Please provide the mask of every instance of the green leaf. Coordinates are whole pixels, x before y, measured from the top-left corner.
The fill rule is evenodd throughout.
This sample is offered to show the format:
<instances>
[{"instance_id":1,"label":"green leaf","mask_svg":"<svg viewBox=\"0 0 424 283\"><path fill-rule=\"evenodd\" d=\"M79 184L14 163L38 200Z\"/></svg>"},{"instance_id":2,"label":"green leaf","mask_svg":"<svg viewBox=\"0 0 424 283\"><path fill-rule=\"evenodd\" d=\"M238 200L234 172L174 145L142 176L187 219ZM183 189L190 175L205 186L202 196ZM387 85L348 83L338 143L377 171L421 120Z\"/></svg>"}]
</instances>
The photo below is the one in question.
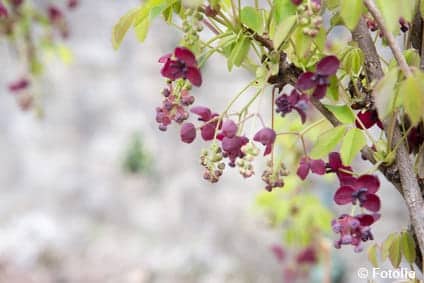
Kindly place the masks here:
<instances>
[{"instance_id":1,"label":"green leaf","mask_svg":"<svg viewBox=\"0 0 424 283\"><path fill-rule=\"evenodd\" d=\"M303 28L301 27L297 27L293 33L292 38L294 42L295 48L295 52L298 59L302 61L307 60L309 60L309 57L307 56L310 52L312 45L312 40L313 40L310 36L306 36L303 32Z\"/></svg>"},{"instance_id":2,"label":"green leaf","mask_svg":"<svg viewBox=\"0 0 424 283\"><path fill-rule=\"evenodd\" d=\"M396 92L396 86L398 79L398 72L399 72L398 68L394 68L385 74L385 75L376 85L373 91L373 95L375 98L375 102L378 112L380 119L383 120L394 110L394 100Z\"/></svg>"},{"instance_id":3,"label":"green leaf","mask_svg":"<svg viewBox=\"0 0 424 283\"><path fill-rule=\"evenodd\" d=\"M350 74L359 75L360 72L364 63L364 56L362 50L359 48L350 48L344 55L342 59L342 67L346 72Z\"/></svg>"},{"instance_id":4,"label":"green leaf","mask_svg":"<svg viewBox=\"0 0 424 283\"><path fill-rule=\"evenodd\" d=\"M395 1L379 0L375 0L377 6L380 11L381 12L386 26L390 32L397 34L399 33L399 19L402 15L401 13L404 8L402 1Z\"/></svg>"},{"instance_id":5,"label":"green leaf","mask_svg":"<svg viewBox=\"0 0 424 283\"><path fill-rule=\"evenodd\" d=\"M360 19L362 14L363 8L362 0L340 0L340 15L342 18L347 27L351 30L353 30L357 25Z\"/></svg>"},{"instance_id":6,"label":"green leaf","mask_svg":"<svg viewBox=\"0 0 424 283\"><path fill-rule=\"evenodd\" d=\"M408 262L408 263L412 264L415 262L416 258L416 251L415 242L411 235L407 232L406 231L401 233L401 250L405 258Z\"/></svg>"},{"instance_id":7,"label":"green leaf","mask_svg":"<svg viewBox=\"0 0 424 283\"><path fill-rule=\"evenodd\" d=\"M395 239L396 235L396 233L391 233L393 234L388 235L384 242L382 243L381 250L381 260L384 261L388 258L389 254L389 250L394 239Z\"/></svg>"},{"instance_id":8,"label":"green leaf","mask_svg":"<svg viewBox=\"0 0 424 283\"><path fill-rule=\"evenodd\" d=\"M133 9L120 18L113 28L112 35L112 43L113 47L115 50L119 48L126 33L127 33L129 29L132 25L135 19L135 17L138 11L138 9Z\"/></svg>"},{"instance_id":9,"label":"green leaf","mask_svg":"<svg viewBox=\"0 0 424 283\"><path fill-rule=\"evenodd\" d=\"M354 122L355 120L355 116L350 108L346 105L323 105L334 114L339 121L345 124L350 124Z\"/></svg>"},{"instance_id":10,"label":"green leaf","mask_svg":"<svg viewBox=\"0 0 424 283\"><path fill-rule=\"evenodd\" d=\"M273 3L273 9L274 13L273 14L273 18L275 21L277 25L288 17L296 14L297 7L293 4L291 0L274 0Z\"/></svg>"},{"instance_id":11,"label":"green leaf","mask_svg":"<svg viewBox=\"0 0 424 283\"><path fill-rule=\"evenodd\" d=\"M363 131L357 128L351 128L347 133L343 140L343 141L340 152L342 160L345 165L350 165L355 157L366 144L366 139L364 135Z\"/></svg>"},{"instance_id":12,"label":"green leaf","mask_svg":"<svg viewBox=\"0 0 424 283\"><path fill-rule=\"evenodd\" d=\"M275 31L272 38L273 44L276 49L278 49L288 36L292 30L297 20L297 16L293 15L288 17L281 22L276 26Z\"/></svg>"},{"instance_id":13,"label":"green leaf","mask_svg":"<svg viewBox=\"0 0 424 283\"><path fill-rule=\"evenodd\" d=\"M375 243L369 247L368 250L367 255L369 260L374 267L378 267L377 250L378 246Z\"/></svg>"},{"instance_id":14,"label":"green leaf","mask_svg":"<svg viewBox=\"0 0 424 283\"><path fill-rule=\"evenodd\" d=\"M242 23L254 31L260 34L262 34L264 29L264 23L262 15L258 10L253 7L251 7L247 6L242 9L240 15L240 19L241 23Z\"/></svg>"},{"instance_id":15,"label":"green leaf","mask_svg":"<svg viewBox=\"0 0 424 283\"><path fill-rule=\"evenodd\" d=\"M145 20L141 22L136 26L134 28L137 38L140 42L142 42L146 39L150 24L150 22L148 18L145 19Z\"/></svg>"},{"instance_id":16,"label":"green leaf","mask_svg":"<svg viewBox=\"0 0 424 283\"><path fill-rule=\"evenodd\" d=\"M344 126L338 126L327 131L318 137L318 139L311 151L310 154L311 158L312 158L316 159L321 158L329 154L337 145L340 142L344 135L345 131L346 130Z\"/></svg>"},{"instance_id":17,"label":"green leaf","mask_svg":"<svg viewBox=\"0 0 424 283\"><path fill-rule=\"evenodd\" d=\"M418 73L413 75L414 76L409 77L401 83L399 90L400 96L402 96L402 100L404 108L406 112L410 118L413 126L417 125L420 120L423 116L424 102L424 76L422 73Z\"/></svg>"},{"instance_id":18,"label":"green leaf","mask_svg":"<svg viewBox=\"0 0 424 283\"><path fill-rule=\"evenodd\" d=\"M401 260L400 238L400 236L398 233L393 239L389 249L389 258L391 263L394 268L398 268L400 264Z\"/></svg>"},{"instance_id":19,"label":"green leaf","mask_svg":"<svg viewBox=\"0 0 424 283\"><path fill-rule=\"evenodd\" d=\"M230 71L231 71L233 66L237 66L237 67L241 66L241 65L248 54L250 48L250 44L251 44L250 40L247 36L241 35L240 36L231 52L229 59L228 57L227 66Z\"/></svg>"}]
</instances>

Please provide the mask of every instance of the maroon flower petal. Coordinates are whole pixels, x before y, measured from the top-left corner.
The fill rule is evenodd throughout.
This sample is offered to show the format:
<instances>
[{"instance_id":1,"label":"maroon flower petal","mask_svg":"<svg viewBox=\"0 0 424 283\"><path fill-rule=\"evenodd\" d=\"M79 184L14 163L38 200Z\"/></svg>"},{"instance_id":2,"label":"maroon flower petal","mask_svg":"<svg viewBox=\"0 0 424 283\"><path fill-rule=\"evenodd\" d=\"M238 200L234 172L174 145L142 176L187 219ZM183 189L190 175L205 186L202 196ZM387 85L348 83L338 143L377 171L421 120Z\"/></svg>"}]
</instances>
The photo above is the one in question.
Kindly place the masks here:
<instances>
[{"instance_id":1,"label":"maroon flower petal","mask_svg":"<svg viewBox=\"0 0 424 283\"><path fill-rule=\"evenodd\" d=\"M25 78L22 78L14 82L10 83L8 87L10 92L15 92L15 93L28 88L30 84L30 82L29 80Z\"/></svg>"},{"instance_id":2,"label":"maroon flower petal","mask_svg":"<svg viewBox=\"0 0 424 283\"><path fill-rule=\"evenodd\" d=\"M337 172L339 168L343 166L341 158L339 153L337 152L331 152L329 155L329 166L333 171Z\"/></svg>"},{"instance_id":3,"label":"maroon flower petal","mask_svg":"<svg viewBox=\"0 0 424 283\"><path fill-rule=\"evenodd\" d=\"M373 212L376 212L380 210L381 204L380 200L378 196L374 194L367 194L366 199L366 200L362 202L362 206L369 210Z\"/></svg>"},{"instance_id":4,"label":"maroon flower petal","mask_svg":"<svg viewBox=\"0 0 424 283\"><path fill-rule=\"evenodd\" d=\"M199 120L207 122L208 121L211 119L212 114L211 110L207 107L201 106L195 106L190 109L191 112L199 116L200 116Z\"/></svg>"},{"instance_id":5,"label":"maroon flower petal","mask_svg":"<svg viewBox=\"0 0 424 283\"><path fill-rule=\"evenodd\" d=\"M308 174L310 169L310 165L307 157L303 157L300 162L296 173L300 179L305 180Z\"/></svg>"},{"instance_id":6,"label":"maroon flower petal","mask_svg":"<svg viewBox=\"0 0 424 283\"><path fill-rule=\"evenodd\" d=\"M223 138L222 143L222 149L227 152L238 152L242 145L243 145L243 141L241 137L236 136L231 138L225 137Z\"/></svg>"},{"instance_id":7,"label":"maroon flower petal","mask_svg":"<svg viewBox=\"0 0 424 283\"><path fill-rule=\"evenodd\" d=\"M340 62L336 56L328 56L326 57L325 57L317 63L316 68L316 73L323 76L335 75L340 65Z\"/></svg>"},{"instance_id":8,"label":"maroon flower petal","mask_svg":"<svg viewBox=\"0 0 424 283\"><path fill-rule=\"evenodd\" d=\"M361 214L354 217L358 219L362 227L363 226L369 226L373 224L376 220L375 219L372 215L366 214Z\"/></svg>"},{"instance_id":9,"label":"maroon flower petal","mask_svg":"<svg viewBox=\"0 0 424 283\"><path fill-rule=\"evenodd\" d=\"M175 57L181 60L189 67L193 67L197 68L197 63L196 59L194 55L188 48L182 47L176 47L174 51L174 53Z\"/></svg>"},{"instance_id":10,"label":"maroon flower petal","mask_svg":"<svg viewBox=\"0 0 424 283\"><path fill-rule=\"evenodd\" d=\"M196 129L193 123L184 123L181 128L180 131L180 136L182 141L186 143L192 143L194 140L196 136Z\"/></svg>"},{"instance_id":11,"label":"maroon flower petal","mask_svg":"<svg viewBox=\"0 0 424 283\"><path fill-rule=\"evenodd\" d=\"M273 144L270 144L266 145L264 153L264 157L265 156L271 153L273 148Z\"/></svg>"},{"instance_id":12,"label":"maroon flower petal","mask_svg":"<svg viewBox=\"0 0 424 283\"><path fill-rule=\"evenodd\" d=\"M274 255L280 263L281 262L284 260L285 256L285 252L283 248L279 245L275 245L277 244L273 245L272 245L271 249Z\"/></svg>"},{"instance_id":13,"label":"maroon flower petal","mask_svg":"<svg viewBox=\"0 0 424 283\"><path fill-rule=\"evenodd\" d=\"M327 89L327 85L320 85L316 87L312 95L314 97L318 99L321 99L325 97Z\"/></svg>"},{"instance_id":14,"label":"maroon flower petal","mask_svg":"<svg viewBox=\"0 0 424 283\"><path fill-rule=\"evenodd\" d=\"M171 80L175 80L179 78L183 77L183 73L179 70L179 68L175 66L174 62L171 60L167 60L161 70L161 75Z\"/></svg>"},{"instance_id":15,"label":"maroon flower petal","mask_svg":"<svg viewBox=\"0 0 424 283\"><path fill-rule=\"evenodd\" d=\"M8 12L6 8L3 4L4 3L0 2L0 18L3 17L8 17Z\"/></svg>"},{"instance_id":16,"label":"maroon flower petal","mask_svg":"<svg viewBox=\"0 0 424 283\"><path fill-rule=\"evenodd\" d=\"M231 138L235 136L237 132L238 128L237 124L232 120L228 119L222 125L222 134L227 137Z\"/></svg>"},{"instance_id":17,"label":"maroon flower petal","mask_svg":"<svg viewBox=\"0 0 424 283\"><path fill-rule=\"evenodd\" d=\"M171 58L172 54L171 53L167 53L169 54L166 54L160 57L158 61L160 63L165 63Z\"/></svg>"},{"instance_id":18,"label":"maroon flower petal","mask_svg":"<svg viewBox=\"0 0 424 283\"><path fill-rule=\"evenodd\" d=\"M367 188L367 193L373 194L378 191L380 184L378 177L377 177L373 175L363 175L357 179L357 183L355 187L358 189L363 188Z\"/></svg>"},{"instance_id":19,"label":"maroon flower petal","mask_svg":"<svg viewBox=\"0 0 424 283\"><path fill-rule=\"evenodd\" d=\"M311 160L310 163L311 171L316 174L321 175L325 174L326 172L326 165L324 161L320 159L316 160Z\"/></svg>"},{"instance_id":20,"label":"maroon flower petal","mask_svg":"<svg viewBox=\"0 0 424 283\"><path fill-rule=\"evenodd\" d=\"M377 112L372 110L367 110L369 111L362 112L358 112L356 121L355 122L357 128L362 129L368 129L378 122L381 124L381 121L379 120ZM363 126L361 124L362 122Z\"/></svg>"},{"instance_id":21,"label":"maroon flower petal","mask_svg":"<svg viewBox=\"0 0 424 283\"><path fill-rule=\"evenodd\" d=\"M262 128L262 129L258 131L255 135L253 139L258 142L262 143L264 145L269 145L273 144L276 138L276 134L274 130L270 128Z\"/></svg>"},{"instance_id":22,"label":"maroon flower petal","mask_svg":"<svg viewBox=\"0 0 424 283\"><path fill-rule=\"evenodd\" d=\"M197 67L188 67L185 77L195 86L199 87L202 83L202 77L200 71Z\"/></svg>"},{"instance_id":23,"label":"maroon flower petal","mask_svg":"<svg viewBox=\"0 0 424 283\"><path fill-rule=\"evenodd\" d=\"M211 140L215 137L216 123L207 123L201 127L201 135L204 141L209 141Z\"/></svg>"},{"instance_id":24,"label":"maroon flower petal","mask_svg":"<svg viewBox=\"0 0 424 283\"><path fill-rule=\"evenodd\" d=\"M337 204L342 205L350 203L354 200L353 199L352 193L353 194L355 190L350 186L341 186L336 192L334 196L334 200Z\"/></svg>"},{"instance_id":25,"label":"maroon flower petal","mask_svg":"<svg viewBox=\"0 0 424 283\"><path fill-rule=\"evenodd\" d=\"M306 90L314 88L317 84L316 83L313 79L314 75L314 73L310 72L306 72L302 74L301 74L296 84L296 88L303 91Z\"/></svg>"}]
</instances>

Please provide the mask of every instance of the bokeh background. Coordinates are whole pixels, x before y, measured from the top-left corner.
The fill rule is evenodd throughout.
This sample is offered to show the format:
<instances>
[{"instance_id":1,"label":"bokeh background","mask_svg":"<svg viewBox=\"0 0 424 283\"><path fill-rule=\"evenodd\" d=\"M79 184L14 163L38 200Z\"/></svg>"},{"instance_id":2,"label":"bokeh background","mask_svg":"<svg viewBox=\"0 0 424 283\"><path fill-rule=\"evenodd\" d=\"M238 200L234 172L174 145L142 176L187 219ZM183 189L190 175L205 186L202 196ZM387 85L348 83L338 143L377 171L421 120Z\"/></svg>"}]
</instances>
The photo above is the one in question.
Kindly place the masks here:
<instances>
[{"instance_id":1,"label":"bokeh background","mask_svg":"<svg viewBox=\"0 0 424 283\"><path fill-rule=\"evenodd\" d=\"M128 35L119 51L113 51L110 41L112 27L121 15L139 3L134 0L120 1L106 0L102 1L82 1L81 6L69 16L71 35L66 44L72 50L74 59L69 66L52 56L48 58L45 74L37 86L44 106L44 118L38 119L30 112L20 112L13 96L6 89L7 84L24 72L12 49L4 41L0 42L0 282L63 283L67 282L96 283L159 283L282 282L282 269L270 251L270 245L279 242L280 234L268 226L265 218L254 206L255 196L263 189L259 177L245 181L235 172L227 172L218 184L212 185L202 180L198 157L202 144L187 145L180 142L177 131L171 127L167 133L158 132L155 120L155 107L161 102L160 91L165 83L160 76L157 58L173 49L179 38L176 32L159 21L155 22L145 43L141 46L132 34ZM198 103L222 110L226 100L246 84L249 74L235 69L229 76L224 60L215 56L204 69L204 84L194 92ZM387 234L407 227L406 210L394 189L385 183L380 192L383 199L382 220L375 225L376 239L381 242ZM357 255L348 247L337 253L337 260L344 264L345 282L360 282L355 273L359 266L369 267L365 253ZM122 167L135 136L140 138L147 159L144 174L129 174Z\"/></svg>"}]
</instances>

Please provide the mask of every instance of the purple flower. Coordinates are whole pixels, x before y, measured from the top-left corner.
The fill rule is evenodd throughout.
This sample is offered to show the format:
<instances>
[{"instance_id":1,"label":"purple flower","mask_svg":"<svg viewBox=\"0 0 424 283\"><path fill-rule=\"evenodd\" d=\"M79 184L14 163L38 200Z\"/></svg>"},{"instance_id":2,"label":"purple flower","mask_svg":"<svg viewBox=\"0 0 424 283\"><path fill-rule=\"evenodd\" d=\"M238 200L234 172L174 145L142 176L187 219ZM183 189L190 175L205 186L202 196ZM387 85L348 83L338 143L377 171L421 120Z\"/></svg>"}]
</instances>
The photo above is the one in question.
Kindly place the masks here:
<instances>
[{"instance_id":1,"label":"purple flower","mask_svg":"<svg viewBox=\"0 0 424 283\"><path fill-rule=\"evenodd\" d=\"M303 157L300 161L299 166L297 171L297 175L304 181L311 170L314 174L323 175L326 173L326 163L322 160L321 159L315 160L311 159L308 157Z\"/></svg>"},{"instance_id":2,"label":"purple flower","mask_svg":"<svg viewBox=\"0 0 424 283\"><path fill-rule=\"evenodd\" d=\"M343 245L354 245L354 252L359 252L363 250L362 242L365 242L369 240L373 240L373 236L371 232L371 225L378 220L379 216L378 214L375 215L363 214L352 216L344 214L332 221L332 228L335 233L340 234L340 238L335 241L335 247L339 249Z\"/></svg>"},{"instance_id":3,"label":"purple flower","mask_svg":"<svg viewBox=\"0 0 424 283\"><path fill-rule=\"evenodd\" d=\"M280 245L275 244L271 246L271 249L274 255L279 262L280 262L284 261L286 254L284 250Z\"/></svg>"},{"instance_id":4,"label":"purple flower","mask_svg":"<svg viewBox=\"0 0 424 283\"><path fill-rule=\"evenodd\" d=\"M407 138L409 151L410 153L415 152L413 153L418 153L421 147L421 146L424 142L424 123L420 122L416 127L412 127L409 132Z\"/></svg>"},{"instance_id":5,"label":"purple flower","mask_svg":"<svg viewBox=\"0 0 424 283\"><path fill-rule=\"evenodd\" d=\"M14 82L10 83L8 87L10 92L16 93L23 90L28 88L30 84L30 82L29 80L25 78L22 78Z\"/></svg>"},{"instance_id":6,"label":"purple flower","mask_svg":"<svg viewBox=\"0 0 424 283\"><path fill-rule=\"evenodd\" d=\"M238 157L244 157L244 153L240 149L249 142L248 138L244 136L240 136L228 137L224 136L222 139L222 144L221 142L224 157L228 157L229 161L230 160L229 164L230 168L235 166L235 162Z\"/></svg>"},{"instance_id":7,"label":"purple flower","mask_svg":"<svg viewBox=\"0 0 424 283\"><path fill-rule=\"evenodd\" d=\"M283 93L282 95L277 98L275 102L276 106L276 112L281 114L282 117L294 110L298 112L301 117L302 123L305 123L306 119L306 112L307 106L309 101L307 95L301 94L294 88L289 95Z\"/></svg>"},{"instance_id":8,"label":"purple flower","mask_svg":"<svg viewBox=\"0 0 424 283\"><path fill-rule=\"evenodd\" d=\"M198 67L196 59L193 53L188 49L184 47L176 47L173 54L169 54L162 56L159 60L160 63L165 63L161 70L161 75L173 81L180 78L187 79L195 86L200 86L202 82L202 79L200 71Z\"/></svg>"},{"instance_id":9,"label":"purple flower","mask_svg":"<svg viewBox=\"0 0 424 283\"><path fill-rule=\"evenodd\" d=\"M253 140L259 142L263 145L266 146L264 153L264 155L268 155L272 150L272 148L276 138L276 134L274 130L270 128L263 128L257 132L254 137Z\"/></svg>"},{"instance_id":10,"label":"purple flower","mask_svg":"<svg viewBox=\"0 0 424 283\"><path fill-rule=\"evenodd\" d=\"M199 121L201 121L205 122L200 128L202 138L206 141L212 140L215 136L215 133L216 129L220 129L221 125L218 126L218 119L214 119L219 116L218 115L217 113L212 113L210 109L206 107L202 106L194 106L196 107L192 107L190 111L195 114L199 116Z\"/></svg>"},{"instance_id":11,"label":"purple flower","mask_svg":"<svg viewBox=\"0 0 424 283\"><path fill-rule=\"evenodd\" d=\"M227 137L231 138L235 136L237 132L238 128L237 124L232 120L228 119L222 125L222 134Z\"/></svg>"},{"instance_id":12,"label":"purple flower","mask_svg":"<svg viewBox=\"0 0 424 283\"><path fill-rule=\"evenodd\" d=\"M180 131L180 136L182 141L186 143L192 143L194 140L196 136L196 129L193 123L184 123L181 128Z\"/></svg>"},{"instance_id":13,"label":"purple flower","mask_svg":"<svg viewBox=\"0 0 424 283\"><path fill-rule=\"evenodd\" d=\"M377 126L381 129L383 129L383 125L378 116L378 114L376 110L369 110L362 112L363 111L358 112L357 117L355 123L357 128L362 129L368 129L372 127L373 125L377 124Z\"/></svg>"},{"instance_id":14,"label":"purple flower","mask_svg":"<svg viewBox=\"0 0 424 283\"><path fill-rule=\"evenodd\" d=\"M299 264L313 264L317 262L317 257L316 250L312 247L307 247L298 254L296 258L296 262Z\"/></svg>"},{"instance_id":15,"label":"purple flower","mask_svg":"<svg viewBox=\"0 0 424 283\"><path fill-rule=\"evenodd\" d=\"M8 12L6 8L2 2L0 2L0 18L4 17L8 17Z\"/></svg>"},{"instance_id":16,"label":"purple flower","mask_svg":"<svg viewBox=\"0 0 424 283\"><path fill-rule=\"evenodd\" d=\"M381 205L379 197L375 194L378 190L380 185L379 179L375 176L371 175L363 175L358 178L354 178L350 185L344 185L338 188L334 196L335 202L340 205L351 203L355 205L358 200L360 206L365 208L371 211L375 212L379 211Z\"/></svg>"},{"instance_id":17,"label":"purple flower","mask_svg":"<svg viewBox=\"0 0 424 283\"><path fill-rule=\"evenodd\" d=\"M301 3L302 5L303 0L291 0L291 1L294 5L299 6Z\"/></svg>"},{"instance_id":18,"label":"purple flower","mask_svg":"<svg viewBox=\"0 0 424 283\"><path fill-rule=\"evenodd\" d=\"M67 2L67 6L69 9L73 9L77 7L79 3L79 0L68 0Z\"/></svg>"},{"instance_id":19,"label":"purple flower","mask_svg":"<svg viewBox=\"0 0 424 283\"><path fill-rule=\"evenodd\" d=\"M322 99L325 95L328 87L330 83L329 81L329 77L336 74L340 64L340 62L336 56L327 56L320 60L317 64L315 73L311 72L306 72L301 75L298 79L296 86L296 88L302 91L314 89L312 96L318 99Z\"/></svg>"},{"instance_id":20,"label":"purple flower","mask_svg":"<svg viewBox=\"0 0 424 283\"><path fill-rule=\"evenodd\" d=\"M53 5L49 5L48 10L48 16L50 21L54 23L60 22L63 18L63 14L61 10L57 7Z\"/></svg>"}]
</instances>

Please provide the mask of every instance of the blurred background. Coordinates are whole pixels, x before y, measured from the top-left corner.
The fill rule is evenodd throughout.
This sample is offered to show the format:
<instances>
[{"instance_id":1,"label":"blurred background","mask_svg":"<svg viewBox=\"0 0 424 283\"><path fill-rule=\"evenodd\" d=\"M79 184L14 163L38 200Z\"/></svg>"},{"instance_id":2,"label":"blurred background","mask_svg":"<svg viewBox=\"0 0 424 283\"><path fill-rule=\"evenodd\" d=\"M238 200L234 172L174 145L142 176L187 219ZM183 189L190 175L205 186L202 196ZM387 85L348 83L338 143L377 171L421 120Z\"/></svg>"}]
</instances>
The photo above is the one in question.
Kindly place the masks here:
<instances>
[{"instance_id":1,"label":"blurred background","mask_svg":"<svg viewBox=\"0 0 424 283\"><path fill-rule=\"evenodd\" d=\"M244 181L235 170L228 170L218 184L212 186L201 178L202 169L199 165L200 142L193 145L182 144L174 127L163 133L156 129L155 108L161 101L160 92L164 85L157 58L173 49L180 38L173 29L156 20L145 43L141 46L132 34L128 35L119 51L114 51L110 41L112 27L122 14L139 4L134 0L121 1L106 0L100 1L85 1L69 16L70 36L66 43L73 54L73 62L68 65L53 57L48 58L45 74L37 86L41 96L45 116L40 120L31 112L21 112L14 98L7 90L7 84L22 74L23 69L9 45L0 41L0 201L0 282L62 283L71 282L98 283L102 282L147 283L283 282L282 268L269 247L280 242L280 234L269 226L265 217L254 206L255 197L263 188L259 176ZM205 66L203 87L194 91L198 104L223 109L225 101L245 85L249 77L247 73L235 69L229 76L223 58L215 57ZM383 200L382 219L374 228L377 240L382 241L387 234L407 227L406 209L398 200L399 194L386 183L379 192ZM357 282L356 269L362 266L370 267L365 252L358 256L349 246L335 253L346 282Z\"/></svg>"}]
</instances>

